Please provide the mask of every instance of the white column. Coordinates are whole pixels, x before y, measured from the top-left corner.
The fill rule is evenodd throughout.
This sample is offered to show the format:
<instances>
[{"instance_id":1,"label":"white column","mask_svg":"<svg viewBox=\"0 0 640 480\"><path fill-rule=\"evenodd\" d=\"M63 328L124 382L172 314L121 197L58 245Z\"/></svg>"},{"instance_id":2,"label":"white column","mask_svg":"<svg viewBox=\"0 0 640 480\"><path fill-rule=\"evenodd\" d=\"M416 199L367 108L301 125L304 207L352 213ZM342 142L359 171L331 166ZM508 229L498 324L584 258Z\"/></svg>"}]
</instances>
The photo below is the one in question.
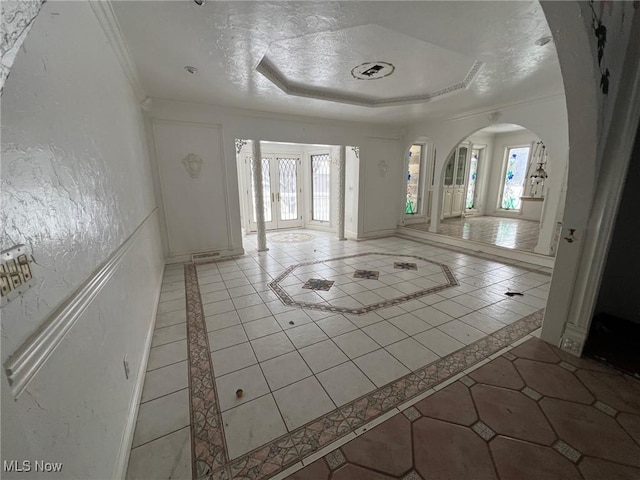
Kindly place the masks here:
<instances>
[{"instance_id":1,"label":"white column","mask_svg":"<svg viewBox=\"0 0 640 480\"><path fill-rule=\"evenodd\" d=\"M263 252L268 250L266 242L266 235L264 209L263 174L262 167L261 146L259 140L253 140L253 161L252 165L253 173L253 187L255 192L256 200L255 217L256 215L258 252Z\"/></svg>"},{"instance_id":2,"label":"white column","mask_svg":"<svg viewBox=\"0 0 640 480\"><path fill-rule=\"evenodd\" d=\"M342 241L346 240L345 233L345 217L346 173L346 147L342 145L340 146L339 161L339 176L338 189L339 187L338 196L338 239Z\"/></svg>"}]
</instances>

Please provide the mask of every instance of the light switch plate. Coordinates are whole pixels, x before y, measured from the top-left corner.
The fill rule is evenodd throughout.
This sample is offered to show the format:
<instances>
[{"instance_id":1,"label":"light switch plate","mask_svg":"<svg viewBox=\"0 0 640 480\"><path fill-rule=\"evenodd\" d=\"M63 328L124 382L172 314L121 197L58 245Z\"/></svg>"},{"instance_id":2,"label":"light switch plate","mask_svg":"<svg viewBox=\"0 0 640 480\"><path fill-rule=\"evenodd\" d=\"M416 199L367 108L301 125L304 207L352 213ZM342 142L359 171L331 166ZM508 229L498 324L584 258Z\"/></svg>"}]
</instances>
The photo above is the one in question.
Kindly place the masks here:
<instances>
[{"instance_id":1,"label":"light switch plate","mask_svg":"<svg viewBox=\"0 0 640 480\"><path fill-rule=\"evenodd\" d=\"M26 292L30 288L33 286L33 258L30 252L24 244L20 244L0 252L0 297L1 299L0 308L4 306Z\"/></svg>"}]
</instances>

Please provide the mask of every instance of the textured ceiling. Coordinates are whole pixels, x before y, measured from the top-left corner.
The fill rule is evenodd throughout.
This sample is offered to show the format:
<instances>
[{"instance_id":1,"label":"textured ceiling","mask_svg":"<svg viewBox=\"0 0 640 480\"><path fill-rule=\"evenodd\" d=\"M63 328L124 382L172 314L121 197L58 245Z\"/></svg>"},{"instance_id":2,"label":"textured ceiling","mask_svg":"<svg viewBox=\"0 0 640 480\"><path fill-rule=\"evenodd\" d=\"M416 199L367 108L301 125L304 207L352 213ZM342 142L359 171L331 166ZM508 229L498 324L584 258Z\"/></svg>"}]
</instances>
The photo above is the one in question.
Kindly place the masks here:
<instances>
[{"instance_id":1,"label":"textured ceiling","mask_svg":"<svg viewBox=\"0 0 640 480\"><path fill-rule=\"evenodd\" d=\"M207 2L201 7L190 1L127 1L114 3L114 8L147 94L154 97L258 110L380 123L406 124L416 120L451 115L562 93L562 81L553 43L538 48L533 42L550 33L538 2ZM390 62L397 68L391 76L371 81L356 80L349 73L354 66L371 61ZM423 95L423 99L404 105L370 107L337 103L330 96L359 95L367 99L382 100ZM256 68L263 60L268 62L288 85L304 91L320 91L326 99L313 99L286 93L287 88L274 83ZM475 63L481 66L473 78L460 88ZM198 72L193 76L184 70L185 65L197 66ZM428 95L458 85L445 95Z\"/></svg>"}]
</instances>

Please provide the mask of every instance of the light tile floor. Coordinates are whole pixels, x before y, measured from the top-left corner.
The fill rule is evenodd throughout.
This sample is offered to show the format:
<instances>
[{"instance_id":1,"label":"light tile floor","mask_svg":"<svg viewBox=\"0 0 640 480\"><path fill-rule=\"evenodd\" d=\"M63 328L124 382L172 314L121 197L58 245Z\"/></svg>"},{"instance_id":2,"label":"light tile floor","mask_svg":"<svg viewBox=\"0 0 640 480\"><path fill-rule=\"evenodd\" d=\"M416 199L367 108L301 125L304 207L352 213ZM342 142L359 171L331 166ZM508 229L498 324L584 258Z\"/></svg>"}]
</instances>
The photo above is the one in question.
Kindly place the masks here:
<instances>
[{"instance_id":1,"label":"light tile floor","mask_svg":"<svg viewBox=\"0 0 640 480\"><path fill-rule=\"evenodd\" d=\"M303 426L425 366L544 308L550 280L548 269L487 256L482 257L394 237L363 242L338 242L332 235L312 231L310 240L284 244L271 243L269 252L257 254L252 236L245 239L246 256L197 266L197 286L201 298L227 455L230 461ZM191 478L191 442L187 434L190 423L189 388L184 265L169 265L165 271L156 324L130 460L128 478ZM268 285L275 279L294 301L347 309L376 306L362 315L288 305ZM448 280L441 267L433 262L447 265L455 277L457 285L400 302L392 300L444 285ZM300 288L311 278L335 281L328 291ZM379 271L379 280L352 277L355 270ZM279 278L292 265L339 258L296 268L293 275ZM417 270L394 269L394 262L417 263ZM505 297L507 290L523 291L523 297Z\"/></svg>"},{"instance_id":2,"label":"light tile floor","mask_svg":"<svg viewBox=\"0 0 640 480\"><path fill-rule=\"evenodd\" d=\"M486 216L476 216L478 217L454 218L443 219L437 233L456 238L471 240L517 250L532 252L538 241L539 229L539 222L535 221L513 218ZM405 225L409 228L417 230L429 230L429 223Z\"/></svg>"}]
</instances>

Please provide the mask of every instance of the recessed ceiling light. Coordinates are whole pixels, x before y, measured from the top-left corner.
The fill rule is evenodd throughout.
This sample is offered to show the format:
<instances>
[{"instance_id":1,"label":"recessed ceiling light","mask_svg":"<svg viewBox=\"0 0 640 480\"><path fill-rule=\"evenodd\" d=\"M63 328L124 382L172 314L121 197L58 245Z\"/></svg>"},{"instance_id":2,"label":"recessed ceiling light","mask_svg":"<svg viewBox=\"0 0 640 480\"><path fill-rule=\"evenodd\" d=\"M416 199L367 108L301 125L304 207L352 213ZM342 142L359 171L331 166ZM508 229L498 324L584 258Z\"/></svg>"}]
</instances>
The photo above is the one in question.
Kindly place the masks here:
<instances>
[{"instance_id":1,"label":"recessed ceiling light","mask_svg":"<svg viewBox=\"0 0 640 480\"><path fill-rule=\"evenodd\" d=\"M185 66L184 68L187 72L191 74L195 74L197 72L197 68L192 66Z\"/></svg>"},{"instance_id":2,"label":"recessed ceiling light","mask_svg":"<svg viewBox=\"0 0 640 480\"><path fill-rule=\"evenodd\" d=\"M542 37L535 42L535 45L539 46L543 46L548 44L549 43L553 40L551 36L546 36Z\"/></svg>"}]
</instances>

